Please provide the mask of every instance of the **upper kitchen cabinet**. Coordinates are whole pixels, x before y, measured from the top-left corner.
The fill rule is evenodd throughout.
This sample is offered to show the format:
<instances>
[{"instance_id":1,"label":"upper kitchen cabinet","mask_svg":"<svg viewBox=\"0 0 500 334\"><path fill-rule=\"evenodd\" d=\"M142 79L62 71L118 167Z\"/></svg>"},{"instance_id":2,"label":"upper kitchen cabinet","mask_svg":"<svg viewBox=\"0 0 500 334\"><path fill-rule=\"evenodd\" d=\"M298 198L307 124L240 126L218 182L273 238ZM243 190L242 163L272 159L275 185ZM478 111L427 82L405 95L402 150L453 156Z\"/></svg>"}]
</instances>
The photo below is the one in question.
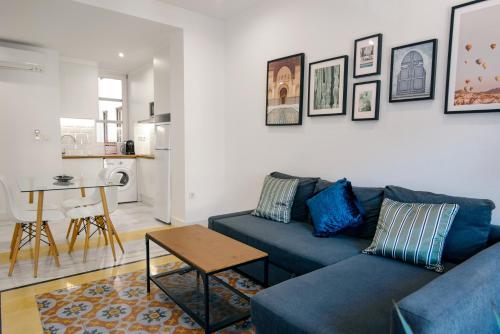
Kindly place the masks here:
<instances>
[{"instance_id":1,"label":"upper kitchen cabinet","mask_svg":"<svg viewBox=\"0 0 500 334\"><path fill-rule=\"evenodd\" d=\"M84 61L62 58L60 65L61 117L66 118L74 118L95 119L97 114L98 106L98 69L97 64L89 61Z\"/></svg>"}]
</instances>

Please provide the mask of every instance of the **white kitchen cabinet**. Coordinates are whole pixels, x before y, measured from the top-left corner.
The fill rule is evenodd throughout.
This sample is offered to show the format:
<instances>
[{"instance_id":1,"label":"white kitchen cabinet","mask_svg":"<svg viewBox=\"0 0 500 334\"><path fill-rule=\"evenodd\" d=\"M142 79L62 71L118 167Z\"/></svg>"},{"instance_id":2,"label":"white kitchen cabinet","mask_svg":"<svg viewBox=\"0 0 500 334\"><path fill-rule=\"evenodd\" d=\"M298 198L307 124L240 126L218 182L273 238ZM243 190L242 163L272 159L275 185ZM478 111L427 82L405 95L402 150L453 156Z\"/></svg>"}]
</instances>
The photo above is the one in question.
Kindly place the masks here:
<instances>
[{"instance_id":1,"label":"white kitchen cabinet","mask_svg":"<svg viewBox=\"0 0 500 334\"><path fill-rule=\"evenodd\" d=\"M154 205L155 189L155 184L156 180L155 173L155 160L151 159L138 159L138 190L139 200L145 204L150 206Z\"/></svg>"}]
</instances>

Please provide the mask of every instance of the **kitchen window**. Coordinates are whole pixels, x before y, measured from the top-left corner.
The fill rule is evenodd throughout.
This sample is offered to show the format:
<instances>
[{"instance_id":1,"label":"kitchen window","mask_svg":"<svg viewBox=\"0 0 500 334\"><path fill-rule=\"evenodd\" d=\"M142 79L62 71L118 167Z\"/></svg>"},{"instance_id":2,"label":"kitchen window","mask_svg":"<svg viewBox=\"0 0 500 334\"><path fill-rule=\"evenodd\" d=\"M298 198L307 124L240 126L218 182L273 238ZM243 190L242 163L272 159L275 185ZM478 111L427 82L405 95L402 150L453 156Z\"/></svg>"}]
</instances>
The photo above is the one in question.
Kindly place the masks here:
<instances>
[{"instance_id":1,"label":"kitchen window","mask_svg":"<svg viewBox=\"0 0 500 334\"><path fill-rule=\"evenodd\" d=\"M126 77L112 76L102 76L98 78L99 109L98 114L98 118L96 122L97 142L110 143L123 142L124 133L125 105L124 101L126 81Z\"/></svg>"}]
</instances>

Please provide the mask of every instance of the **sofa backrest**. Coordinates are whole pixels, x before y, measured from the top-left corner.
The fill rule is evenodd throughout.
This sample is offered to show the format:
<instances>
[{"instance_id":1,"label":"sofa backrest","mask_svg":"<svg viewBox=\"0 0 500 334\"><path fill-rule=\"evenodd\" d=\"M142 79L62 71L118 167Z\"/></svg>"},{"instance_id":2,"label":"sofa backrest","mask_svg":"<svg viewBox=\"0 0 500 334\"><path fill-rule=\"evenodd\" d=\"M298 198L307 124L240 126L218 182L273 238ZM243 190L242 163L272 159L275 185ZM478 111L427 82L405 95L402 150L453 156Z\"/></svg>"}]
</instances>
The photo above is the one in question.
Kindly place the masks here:
<instances>
[{"instance_id":1,"label":"sofa backrest","mask_svg":"<svg viewBox=\"0 0 500 334\"><path fill-rule=\"evenodd\" d=\"M420 191L415 191L395 186L387 186L384 192L384 196L395 201L411 203L440 203L458 204L460 208L453 222L449 232L446 238L443 254L443 259L450 262L459 263L464 261L484 249L487 245L490 232L492 211L496 206L491 200L483 199L477 199L451 196Z\"/></svg>"}]
</instances>

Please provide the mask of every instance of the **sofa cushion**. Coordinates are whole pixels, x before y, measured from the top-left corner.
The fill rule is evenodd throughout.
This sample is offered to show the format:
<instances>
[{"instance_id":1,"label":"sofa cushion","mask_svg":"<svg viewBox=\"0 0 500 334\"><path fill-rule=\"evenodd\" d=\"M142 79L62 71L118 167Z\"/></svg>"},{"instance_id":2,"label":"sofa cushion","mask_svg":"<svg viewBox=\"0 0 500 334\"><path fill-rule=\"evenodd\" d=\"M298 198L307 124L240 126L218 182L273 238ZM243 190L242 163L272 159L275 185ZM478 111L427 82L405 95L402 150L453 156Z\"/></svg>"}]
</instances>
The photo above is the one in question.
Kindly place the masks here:
<instances>
[{"instance_id":1,"label":"sofa cushion","mask_svg":"<svg viewBox=\"0 0 500 334\"><path fill-rule=\"evenodd\" d=\"M313 222L314 228L313 234L317 237L330 237L337 234L340 231L351 226L358 226L363 223L363 216L356 202L352 189L351 183L344 178L339 180L323 191L320 192L307 201Z\"/></svg>"},{"instance_id":2,"label":"sofa cushion","mask_svg":"<svg viewBox=\"0 0 500 334\"><path fill-rule=\"evenodd\" d=\"M399 202L386 198L383 202L376 234L370 247L364 250L363 253L389 257L406 262L425 266L425 268L441 273L444 269L441 263L442 253L445 240L454 218L459 209L458 204L440 204L406 203Z\"/></svg>"},{"instance_id":3,"label":"sofa cushion","mask_svg":"<svg viewBox=\"0 0 500 334\"><path fill-rule=\"evenodd\" d=\"M443 259L452 262L459 263L467 259L483 249L487 245L488 237L490 232L491 218L492 210L496 207L492 201L485 199L476 199L451 196L419 191L415 191L395 186L387 186L385 189L385 196L393 200L403 202L435 203L440 204L447 203L458 204L460 208L456 216L446 239L443 255Z\"/></svg>"},{"instance_id":4,"label":"sofa cushion","mask_svg":"<svg viewBox=\"0 0 500 334\"><path fill-rule=\"evenodd\" d=\"M368 239L373 239L376 229L381 206L384 196L384 188L368 187L357 187L353 186L353 191L359 203L364 210L364 223L356 227L349 227L339 233L359 238ZM325 180L319 180L316 185L315 194L325 189L333 183Z\"/></svg>"},{"instance_id":5,"label":"sofa cushion","mask_svg":"<svg viewBox=\"0 0 500 334\"><path fill-rule=\"evenodd\" d=\"M268 175L265 178L258 205L256 209L252 213L253 215L285 223L289 223L291 218L291 211L293 202L299 181L298 179L279 179Z\"/></svg>"},{"instance_id":6,"label":"sofa cushion","mask_svg":"<svg viewBox=\"0 0 500 334\"><path fill-rule=\"evenodd\" d=\"M338 263L287 281L262 291L251 298L251 316L258 333L383 333L389 333L390 329L393 300L397 302L440 275L434 272L412 265L399 262L391 259L360 254Z\"/></svg>"},{"instance_id":7,"label":"sofa cushion","mask_svg":"<svg viewBox=\"0 0 500 334\"><path fill-rule=\"evenodd\" d=\"M214 230L268 253L271 262L290 272L301 275L359 254L365 248L369 246L370 241L341 235L327 239L317 238L312 235L312 228L310 224L292 221L287 225L246 214L237 216L221 217L214 217L209 220L209 227Z\"/></svg>"},{"instance_id":8,"label":"sofa cushion","mask_svg":"<svg viewBox=\"0 0 500 334\"><path fill-rule=\"evenodd\" d=\"M291 219L294 220L303 222L307 221L308 213L308 209L306 203L307 200L313 196L316 184L319 178L307 177L299 177L286 174L278 172L274 172L270 174L273 177L281 179L298 179L299 183L292 206Z\"/></svg>"}]
</instances>

